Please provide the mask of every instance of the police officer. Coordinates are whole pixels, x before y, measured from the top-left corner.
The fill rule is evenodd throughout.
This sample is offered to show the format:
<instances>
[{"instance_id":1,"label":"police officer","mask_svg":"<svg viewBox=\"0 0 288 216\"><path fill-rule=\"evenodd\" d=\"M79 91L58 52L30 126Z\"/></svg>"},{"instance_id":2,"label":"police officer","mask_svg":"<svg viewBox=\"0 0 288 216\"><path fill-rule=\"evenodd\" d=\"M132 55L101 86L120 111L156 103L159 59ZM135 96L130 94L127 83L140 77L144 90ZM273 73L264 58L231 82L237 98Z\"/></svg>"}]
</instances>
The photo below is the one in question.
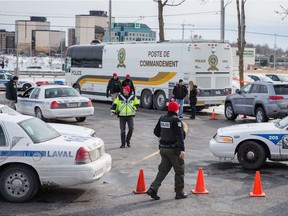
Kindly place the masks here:
<instances>
[{"instance_id":1,"label":"police officer","mask_svg":"<svg viewBox=\"0 0 288 216\"><path fill-rule=\"evenodd\" d=\"M113 75L111 79L109 80L106 91L106 95L107 99L109 97L109 93L110 93L112 101L114 101L118 95L122 90L122 87L121 82L118 77L117 73L113 73Z\"/></svg>"},{"instance_id":2,"label":"police officer","mask_svg":"<svg viewBox=\"0 0 288 216\"><path fill-rule=\"evenodd\" d=\"M176 193L175 199L180 199L187 198L187 194L183 192L184 186L184 161L185 149L184 144L185 132L183 129L183 125L181 121L178 117L179 105L173 101L168 104L168 113L160 118L154 130L155 135L160 138L159 146L161 158L161 162L158 168L158 173L155 180L151 185L147 192L153 199L157 200L161 199L157 194L159 188L162 182L165 178L173 166L175 173L175 187L174 189Z\"/></svg>"},{"instance_id":3,"label":"police officer","mask_svg":"<svg viewBox=\"0 0 288 216\"><path fill-rule=\"evenodd\" d=\"M130 74L126 74L126 78L122 81L122 87L129 86L131 90L131 93L134 94L135 94L135 89L132 79L131 81L131 77Z\"/></svg>"},{"instance_id":4,"label":"police officer","mask_svg":"<svg viewBox=\"0 0 288 216\"><path fill-rule=\"evenodd\" d=\"M132 94L130 94L130 87L126 85L123 89L123 94L121 93L119 94L113 103L112 107L111 108L111 114L114 115L118 115L120 123L121 143L120 149L125 147L125 142L127 145L127 147L130 147L130 142L134 128L134 121L133 119L135 116L136 111L139 106L139 102L136 96ZM125 131L126 127L126 123L128 124L128 128L129 128L127 135L127 137Z\"/></svg>"},{"instance_id":5,"label":"police officer","mask_svg":"<svg viewBox=\"0 0 288 216\"><path fill-rule=\"evenodd\" d=\"M18 77L16 76L14 76L11 80L6 83L6 98L8 101L8 106L13 109L16 110L15 102L16 104L17 102L17 87Z\"/></svg>"}]
</instances>

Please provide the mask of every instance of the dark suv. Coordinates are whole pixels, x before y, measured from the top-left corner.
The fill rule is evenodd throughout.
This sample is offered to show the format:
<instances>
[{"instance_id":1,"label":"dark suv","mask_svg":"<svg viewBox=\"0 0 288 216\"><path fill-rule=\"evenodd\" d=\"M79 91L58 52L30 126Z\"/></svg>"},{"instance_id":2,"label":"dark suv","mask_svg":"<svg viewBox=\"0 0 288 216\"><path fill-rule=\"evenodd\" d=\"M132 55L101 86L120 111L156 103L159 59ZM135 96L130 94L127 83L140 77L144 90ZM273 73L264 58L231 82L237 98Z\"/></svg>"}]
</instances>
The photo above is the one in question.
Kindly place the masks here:
<instances>
[{"instance_id":1,"label":"dark suv","mask_svg":"<svg viewBox=\"0 0 288 216\"><path fill-rule=\"evenodd\" d=\"M271 118L280 118L288 115L288 83L276 83L261 81L250 83L244 86L240 90L238 89L235 91L237 92L226 97L225 104L225 117L229 120L235 120L239 114L244 115L256 117L256 122L267 122Z\"/></svg>"}]
</instances>

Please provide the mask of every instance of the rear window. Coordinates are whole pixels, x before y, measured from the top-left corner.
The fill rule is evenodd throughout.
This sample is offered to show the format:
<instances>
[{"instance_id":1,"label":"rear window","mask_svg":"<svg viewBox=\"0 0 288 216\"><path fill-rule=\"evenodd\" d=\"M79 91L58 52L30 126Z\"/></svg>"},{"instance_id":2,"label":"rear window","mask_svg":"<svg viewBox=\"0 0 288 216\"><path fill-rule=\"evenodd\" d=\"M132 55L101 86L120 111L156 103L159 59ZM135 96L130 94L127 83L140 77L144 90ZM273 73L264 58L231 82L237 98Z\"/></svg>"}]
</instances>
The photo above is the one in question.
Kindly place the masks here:
<instances>
[{"instance_id":1,"label":"rear window","mask_svg":"<svg viewBox=\"0 0 288 216\"><path fill-rule=\"evenodd\" d=\"M278 95L288 95L288 85L274 85L275 94Z\"/></svg>"},{"instance_id":2,"label":"rear window","mask_svg":"<svg viewBox=\"0 0 288 216\"><path fill-rule=\"evenodd\" d=\"M79 97L79 93L73 88L52 88L50 89L46 89L45 92L45 98L49 98L66 97Z\"/></svg>"}]
</instances>

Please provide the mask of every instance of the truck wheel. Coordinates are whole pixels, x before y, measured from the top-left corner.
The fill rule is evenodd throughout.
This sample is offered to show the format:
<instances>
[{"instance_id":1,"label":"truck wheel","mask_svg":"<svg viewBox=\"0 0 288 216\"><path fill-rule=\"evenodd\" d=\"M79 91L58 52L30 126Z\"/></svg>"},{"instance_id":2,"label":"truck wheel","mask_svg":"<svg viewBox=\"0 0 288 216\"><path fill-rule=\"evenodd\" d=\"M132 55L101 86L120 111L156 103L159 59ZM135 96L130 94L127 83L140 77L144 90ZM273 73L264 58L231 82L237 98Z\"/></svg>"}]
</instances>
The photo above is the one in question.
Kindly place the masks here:
<instances>
[{"instance_id":1,"label":"truck wheel","mask_svg":"<svg viewBox=\"0 0 288 216\"><path fill-rule=\"evenodd\" d=\"M21 165L12 165L4 170L1 174L0 181L0 192L2 196L6 201L13 202L23 202L27 201L35 196L39 189L40 184L39 181L37 174L29 168L25 166Z\"/></svg>"},{"instance_id":2,"label":"truck wheel","mask_svg":"<svg viewBox=\"0 0 288 216\"><path fill-rule=\"evenodd\" d=\"M237 158L239 162L244 168L249 169L258 169L262 167L265 163L266 162L267 154L265 150L261 145L256 142L252 141L246 141L240 146L237 152Z\"/></svg>"},{"instance_id":3,"label":"truck wheel","mask_svg":"<svg viewBox=\"0 0 288 216\"><path fill-rule=\"evenodd\" d=\"M86 119L86 117L76 117L76 121L79 122L84 122Z\"/></svg>"},{"instance_id":4,"label":"truck wheel","mask_svg":"<svg viewBox=\"0 0 288 216\"><path fill-rule=\"evenodd\" d=\"M225 111L224 111L226 119L229 120L234 120L236 119L238 115L234 113L234 111L233 107L231 103L226 103L225 106Z\"/></svg>"},{"instance_id":5,"label":"truck wheel","mask_svg":"<svg viewBox=\"0 0 288 216\"><path fill-rule=\"evenodd\" d=\"M35 111L35 117L36 117L44 121L46 120L46 117L45 119L40 108L37 107Z\"/></svg>"},{"instance_id":6,"label":"truck wheel","mask_svg":"<svg viewBox=\"0 0 288 216\"><path fill-rule=\"evenodd\" d=\"M143 107L143 108L150 109L152 107L153 101L152 96L152 92L149 90L145 90L142 92L141 99L141 103Z\"/></svg>"},{"instance_id":7,"label":"truck wheel","mask_svg":"<svg viewBox=\"0 0 288 216\"><path fill-rule=\"evenodd\" d=\"M262 107L258 107L256 111L255 117L256 115L256 121L259 123L263 122L267 122L269 119L266 115L264 109Z\"/></svg>"},{"instance_id":8,"label":"truck wheel","mask_svg":"<svg viewBox=\"0 0 288 216\"><path fill-rule=\"evenodd\" d=\"M154 103L156 108L159 110L164 110L164 109L166 106L166 97L164 92L162 91L158 91L155 97Z\"/></svg>"},{"instance_id":9,"label":"truck wheel","mask_svg":"<svg viewBox=\"0 0 288 216\"><path fill-rule=\"evenodd\" d=\"M22 88L23 91L25 91L31 87L31 84L24 84Z\"/></svg>"}]
</instances>

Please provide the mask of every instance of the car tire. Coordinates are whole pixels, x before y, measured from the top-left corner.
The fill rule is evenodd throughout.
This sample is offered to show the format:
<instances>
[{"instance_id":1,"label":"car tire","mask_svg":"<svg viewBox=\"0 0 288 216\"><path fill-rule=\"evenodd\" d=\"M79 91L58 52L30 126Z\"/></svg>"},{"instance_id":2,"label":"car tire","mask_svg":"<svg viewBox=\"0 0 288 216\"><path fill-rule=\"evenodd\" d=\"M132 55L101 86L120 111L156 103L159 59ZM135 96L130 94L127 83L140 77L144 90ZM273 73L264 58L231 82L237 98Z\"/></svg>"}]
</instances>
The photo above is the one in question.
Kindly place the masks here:
<instances>
[{"instance_id":1,"label":"car tire","mask_svg":"<svg viewBox=\"0 0 288 216\"><path fill-rule=\"evenodd\" d=\"M7 201L12 202L24 202L29 200L34 197L37 193L39 189L40 186L39 179L36 173L30 168L26 166L22 165L12 165L7 168L1 173L0 182L0 193L3 198Z\"/></svg>"},{"instance_id":2,"label":"car tire","mask_svg":"<svg viewBox=\"0 0 288 216\"><path fill-rule=\"evenodd\" d=\"M31 84L24 84L22 88L23 91L25 91L31 87Z\"/></svg>"},{"instance_id":3,"label":"car tire","mask_svg":"<svg viewBox=\"0 0 288 216\"><path fill-rule=\"evenodd\" d=\"M76 121L79 122L84 122L86 119L86 117L76 117Z\"/></svg>"},{"instance_id":4,"label":"car tire","mask_svg":"<svg viewBox=\"0 0 288 216\"><path fill-rule=\"evenodd\" d=\"M166 106L166 97L164 92L162 91L158 91L155 97L154 103L156 108L156 109L160 110L164 110L164 109Z\"/></svg>"},{"instance_id":5,"label":"car tire","mask_svg":"<svg viewBox=\"0 0 288 216\"><path fill-rule=\"evenodd\" d=\"M237 152L237 158L239 162L244 168L248 169L252 169L252 170L261 168L265 163L267 158L267 154L264 148L258 143L254 141L246 141L240 146Z\"/></svg>"},{"instance_id":6,"label":"car tire","mask_svg":"<svg viewBox=\"0 0 288 216\"><path fill-rule=\"evenodd\" d=\"M46 120L46 117L45 119L40 108L36 108L35 113L35 117L36 117L44 121Z\"/></svg>"},{"instance_id":7,"label":"car tire","mask_svg":"<svg viewBox=\"0 0 288 216\"><path fill-rule=\"evenodd\" d=\"M238 115L234 113L234 111L233 107L231 103L226 103L225 106L225 111L224 111L226 119L229 120L234 120L236 119Z\"/></svg>"},{"instance_id":8,"label":"car tire","mask_svg":"<svg viewBox=\"0 0 288 216\"><path fill-rule=\"evenodd\" d=\"M150 109L152 106L153 102L152 93L151 91L146 89L146 90L143 91L141 97L141 104L143 108Z\"/></svg>"},{"instance_id":9,"label":"car tire","mask_svg":"<svg viewBox=\"0 0 288 216\"><path fill-rule=\"evenodd\" d=\"M268 122L269 118L267 117L263 108L262 107L258 107L255 114L256 120L258 123L264 122Z\"/></svg>"}]
</instances>

